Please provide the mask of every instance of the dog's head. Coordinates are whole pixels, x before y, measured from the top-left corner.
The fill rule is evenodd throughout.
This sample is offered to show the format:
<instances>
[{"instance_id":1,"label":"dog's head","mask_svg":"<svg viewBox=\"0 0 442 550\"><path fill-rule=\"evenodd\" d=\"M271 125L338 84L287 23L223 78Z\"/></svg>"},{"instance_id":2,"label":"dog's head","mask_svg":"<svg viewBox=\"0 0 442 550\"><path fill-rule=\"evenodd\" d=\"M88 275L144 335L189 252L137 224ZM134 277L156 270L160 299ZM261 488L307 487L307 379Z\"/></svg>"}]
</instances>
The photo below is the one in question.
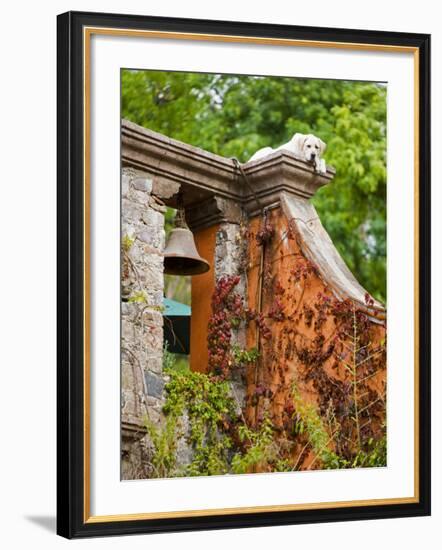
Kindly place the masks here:
<instances>
[{"instance_id":1,"label":"dog's head","mask_svg":"<svg viewBox=\"0 0 442 550\"><path fill-rule=\"evenodd\" d=\"M319 138L311 134L304 135L301 146L301 151L306 161L312 163L319 159L325 150L327 145Z\"/></svg>"}]
</instances>

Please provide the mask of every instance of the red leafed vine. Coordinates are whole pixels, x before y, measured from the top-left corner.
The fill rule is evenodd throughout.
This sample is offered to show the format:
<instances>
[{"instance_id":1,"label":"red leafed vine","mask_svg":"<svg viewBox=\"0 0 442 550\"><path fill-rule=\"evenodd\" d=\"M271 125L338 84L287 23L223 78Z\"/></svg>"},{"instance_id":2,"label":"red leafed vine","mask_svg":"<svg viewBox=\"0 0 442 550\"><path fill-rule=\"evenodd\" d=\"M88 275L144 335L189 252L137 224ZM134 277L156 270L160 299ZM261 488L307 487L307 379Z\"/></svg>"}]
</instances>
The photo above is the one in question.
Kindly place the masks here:
<instances>
[{"instance_id":1,"label":"red leafed vine","mask_svg":"<svg viewBox=\"0 0 442 550\"><path fill-rule=\"evenodd\" d=\"M228 377L233 362L231 341L232 335L232 329L237 328L239 324L244 317L244 299L234 290L240 281L240 276L223 276L218 280L211 300L212 314L209 321L208 328L208 366L209 372L224 379Z\"/></svg>"}]
</instances>

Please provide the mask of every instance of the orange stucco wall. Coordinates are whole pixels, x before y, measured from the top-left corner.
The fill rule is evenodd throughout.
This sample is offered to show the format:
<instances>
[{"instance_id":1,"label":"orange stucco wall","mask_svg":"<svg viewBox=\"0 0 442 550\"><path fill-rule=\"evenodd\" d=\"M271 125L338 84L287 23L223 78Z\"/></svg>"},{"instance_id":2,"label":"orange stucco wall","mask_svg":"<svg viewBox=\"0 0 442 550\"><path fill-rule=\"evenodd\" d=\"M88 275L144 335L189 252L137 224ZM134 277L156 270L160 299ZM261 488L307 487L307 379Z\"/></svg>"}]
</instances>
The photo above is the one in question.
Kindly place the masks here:
<instances>
[{"instance_id":1,"label":"orange stucco wall","mask_svg":"<svg viewBox=\"0 0 442 550\"><path fill-rule=\"evenodd\" d=\"M208 356L207 336L208 324L211 313L211 298L215 284L215 274L214 265L216 234L218 229L218 225L202 230L194 234L196 245L200 255L211 264L211 268L207 273L192 277L191 290L191 305L192 309L191 322L191 341L190 366L191 370L201 372L207 372Z\"/></svg>"},{"instance_id":2,"label":"orange stucco wall","mask_svg":"<svg viewBox=\"0 0 442 550\"><path fill-rule=\"evenodd\" d=\"M251 322L247 330L247 345L249 349L255 346L259 348L260 358L258 364L247 371L248 405L245 412L248 422L258 427L263 416L269 413L274 426L279 426L283 438L287 428L287 404L292 401L291 393L294 383L303 402L313 404L318 408L325 378L329 381L329 388L348 382L350 378L345 366L343 354L351 342L344 340L343 344L335 343L339 321L329 312L325 319L319 319L318 297L323 296L333 299L332 292L315 271L311 269L299 246L295 234L290 232L288 221L279 208L268 214L276 233L266 246L264 259L261 261L262 247L257 244L255 236L261 225L261 220L256 218L249 223L250 235L248 285L248 304L250 308L262 311L266 323L271 332L271 337L267 340L260 337L257 345L257 330L255 322ZM377 397L384 400L386 386L385 352L375 355L372 371L364 372L365 363L359 369L359 378L367 377L365 393L370 393L370 398L362 396L361 410ZM369 349L385 348L384 344L386 333L384 323L367 322L371 343ZM385 418L385 409L379 401L378 414L361 419L379 430ZM280 320L271 319L271 311L275 306L275 298L283 305L283 313ZM311 452L304 456L300 463L301 469L306 469L315 459ZM264 388L269 393L256 397L256 386ZM312 359L320 354L325 357L320 366ZM332 352L327 356L331 343L335 346ZM263 276L259 277L261 263L263 263ZM323 382L316 383L318 373ZM306 273L301 278L293 273Z\"/></svg>"}]
</instances>

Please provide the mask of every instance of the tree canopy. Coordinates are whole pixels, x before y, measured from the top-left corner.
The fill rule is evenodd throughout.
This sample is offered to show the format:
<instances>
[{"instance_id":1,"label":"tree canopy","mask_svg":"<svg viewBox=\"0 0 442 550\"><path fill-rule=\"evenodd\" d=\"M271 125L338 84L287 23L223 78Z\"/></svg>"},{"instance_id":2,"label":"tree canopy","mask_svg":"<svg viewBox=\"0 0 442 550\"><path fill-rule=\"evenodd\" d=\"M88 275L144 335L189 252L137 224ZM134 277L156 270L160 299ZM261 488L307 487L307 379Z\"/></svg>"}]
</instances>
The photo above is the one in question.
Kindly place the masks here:
<instances>
[{"instance_id":1,"label":"tree canopy","mask_svg":"<svg viewBox=\"0 0 442 550\"><path fill-rule=\"evenodd\" d=\"M243 163L258 149L265 146L275 147L289 140L295 132L313 133L327 143L326 162L336 168L336 176L331 184L319 190L313 200L321 220L347 264L361 284L379 300L386 302L386 88L383 84L350 81L189 73L157 71L143 71L123 70L122 75L122 117L155 131L226 157L236 157Z\"/></svg>"}]
</instances>

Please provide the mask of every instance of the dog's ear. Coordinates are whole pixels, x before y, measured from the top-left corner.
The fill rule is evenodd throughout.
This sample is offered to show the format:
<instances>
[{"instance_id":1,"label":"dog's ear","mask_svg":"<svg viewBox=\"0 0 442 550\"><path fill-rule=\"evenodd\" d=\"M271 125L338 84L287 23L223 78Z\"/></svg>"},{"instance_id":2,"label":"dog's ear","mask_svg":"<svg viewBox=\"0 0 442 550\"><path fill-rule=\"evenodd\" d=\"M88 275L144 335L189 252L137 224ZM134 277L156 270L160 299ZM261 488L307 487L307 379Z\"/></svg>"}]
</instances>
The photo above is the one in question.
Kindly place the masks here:
<instances>
[{"instance_id":1,"label":"dog's ear","mask_svg":"<svg viewBox=\"0 0 442 550\"><path fill-rule=\"evenodd\" d=\"M319 141L320 150L321 156L325 151L327 146L325 142L324 142L320 139L318 137Z\"/></svg>"},{"instance_id":2,"label":"dog's ear","mask_svg":"<svg viewBox=\"0 0 442 550\"><path fill-rule=\"evenodd\" d=\"M297 133L293 136L292 141L294 146L294 150L295 154L301 154L303 149L304 144L308 137L309 136L304 134L298 133Z\"/></svg>"}]
</instances>

